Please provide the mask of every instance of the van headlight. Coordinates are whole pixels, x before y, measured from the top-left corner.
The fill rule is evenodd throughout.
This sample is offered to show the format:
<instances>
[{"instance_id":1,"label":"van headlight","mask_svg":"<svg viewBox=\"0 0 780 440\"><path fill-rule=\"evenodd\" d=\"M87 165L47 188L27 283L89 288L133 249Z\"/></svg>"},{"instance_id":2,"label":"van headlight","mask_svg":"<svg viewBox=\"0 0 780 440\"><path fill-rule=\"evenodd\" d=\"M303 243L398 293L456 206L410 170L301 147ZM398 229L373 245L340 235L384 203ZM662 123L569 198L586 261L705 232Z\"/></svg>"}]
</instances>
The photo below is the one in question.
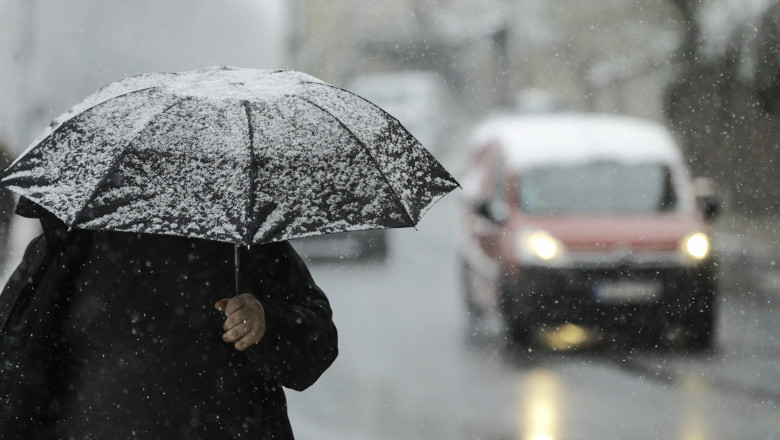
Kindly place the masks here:
<instances>
[{"instance_id":1,"label":"van headlight","mask_svg":"<svg viewBox=\"0 0 780 440\"><path fill-rule=\"evenodd\" d=\"M708 257L711 251L711 244L707 235L701 232L697 232L686 237L681 244L683 253L688 256L696 260L702 260Z\"/></svg>"},{"instance_id":2,"label":"van headlight","mask_svg":"<svg viewBox=\"0 0 780 440\"><path fill-rule=\"evenodd\" d=\"M565 249L562 243L546 231L540 230L532 230L521 233L518 242L518 255L521 261L531 263L552 265L560 262L565 254Z\"/></svg>"}]
</instances>

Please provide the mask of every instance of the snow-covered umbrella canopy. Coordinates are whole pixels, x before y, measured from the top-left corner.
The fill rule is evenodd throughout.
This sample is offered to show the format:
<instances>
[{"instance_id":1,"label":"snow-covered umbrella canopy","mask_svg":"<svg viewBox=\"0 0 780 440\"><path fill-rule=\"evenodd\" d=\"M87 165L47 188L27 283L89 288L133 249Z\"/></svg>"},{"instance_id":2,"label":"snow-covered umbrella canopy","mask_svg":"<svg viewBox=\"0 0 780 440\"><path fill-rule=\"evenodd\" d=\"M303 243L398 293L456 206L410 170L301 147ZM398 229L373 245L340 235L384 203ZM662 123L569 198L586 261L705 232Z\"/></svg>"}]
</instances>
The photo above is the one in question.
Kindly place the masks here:
<instances>
[{"instance_id":1,"label":"snow-covered umbrella canopy","mask_svg":"<svg viewBox=\"0 0 780 440\"><path fill-rule=\"evenodd\" d=\"M363 98L300 72L216 67L198 71L149 74L133 77L108 85L59 118L4 172L1 183L57 216L69 226L78 228L190 236L247 245L343 231L414 226L431 205L459 185L452 176L391 116Z\"/></svg>"}]
</instances>

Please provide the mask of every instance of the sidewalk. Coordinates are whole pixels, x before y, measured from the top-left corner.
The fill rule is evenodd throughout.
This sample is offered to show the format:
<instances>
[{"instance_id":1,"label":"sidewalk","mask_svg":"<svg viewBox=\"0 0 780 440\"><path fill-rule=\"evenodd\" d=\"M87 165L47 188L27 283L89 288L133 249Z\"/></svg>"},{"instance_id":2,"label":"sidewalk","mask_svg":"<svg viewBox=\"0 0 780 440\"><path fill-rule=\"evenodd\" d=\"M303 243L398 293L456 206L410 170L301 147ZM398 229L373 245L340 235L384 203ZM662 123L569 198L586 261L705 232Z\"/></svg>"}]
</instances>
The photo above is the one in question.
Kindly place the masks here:
<instances>
[{"instance_id":1,"label":"sidewalk","mask_svg":"<svg viewBox=\"0 0 780 440\"><path fill-rule=\"evenodd\" d=\"M715 234L731 237L737 237L746 244L758 245L765 248L774 248L774 253L778 255L778 247L780 247L780 214L775 218L746 218L742 216L733 214L729 215L725 215L717 220L713 226Z\"/></svg>"},{"instance_id":2,"label":"sidewalk","mask_svg":"<svg viewBox=\"0 0 780 440\"><path fill-rule=\"evenodd\" d=\"M716 351L702 354L668 353L643 355L633 360L652 376L667 378L678 385L695 377L702 380L712 389L723 393L744 395L748 400L770 402L780 406L780 318L780 239L779 234L780 220L772 219L757 220L723 216L714 226L713 236L721 264L722 276L719 306L718 341Z\"/></svg>"},{"instance_id":3,"label":"sidewalk","mask_svg":"<svg viewBox=\"0 0 780 440\"><path fill-rule=\"evenodd\" d=\"M769 297L780 297L780 218L749 219L734 215L729 215L719 219L715 224L713 230L715 245L721 260L725 264L729 271L739 271L741 275L749 281L748 288Z\"/></svg>"}]
</instances>

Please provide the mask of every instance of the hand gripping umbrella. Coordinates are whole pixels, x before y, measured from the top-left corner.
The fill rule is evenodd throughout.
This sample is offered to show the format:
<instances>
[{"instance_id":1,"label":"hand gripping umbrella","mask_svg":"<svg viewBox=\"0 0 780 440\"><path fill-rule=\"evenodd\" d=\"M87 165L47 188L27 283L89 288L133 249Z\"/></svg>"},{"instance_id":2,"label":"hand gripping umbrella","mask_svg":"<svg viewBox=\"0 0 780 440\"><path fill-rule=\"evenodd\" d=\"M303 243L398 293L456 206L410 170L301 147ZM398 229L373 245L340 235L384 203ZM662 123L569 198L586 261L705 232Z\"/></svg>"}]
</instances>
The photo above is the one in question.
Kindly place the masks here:
<instances>
[{"instance_id":1,"label":"hand gripping umbrella","mask_svg":"<svg viewBox=\"0 0 780 440\"><path fill-rule=\"evenodd\" d=\"M2 184L52 213L72 228L186 236L249 245L336 232L415 226L427 209L459 184L396 119L363 98L300 72L216 67L198 71L149 74L128 78L103 88L59 118L2 174Z\"/></svg>"}]
</instances>

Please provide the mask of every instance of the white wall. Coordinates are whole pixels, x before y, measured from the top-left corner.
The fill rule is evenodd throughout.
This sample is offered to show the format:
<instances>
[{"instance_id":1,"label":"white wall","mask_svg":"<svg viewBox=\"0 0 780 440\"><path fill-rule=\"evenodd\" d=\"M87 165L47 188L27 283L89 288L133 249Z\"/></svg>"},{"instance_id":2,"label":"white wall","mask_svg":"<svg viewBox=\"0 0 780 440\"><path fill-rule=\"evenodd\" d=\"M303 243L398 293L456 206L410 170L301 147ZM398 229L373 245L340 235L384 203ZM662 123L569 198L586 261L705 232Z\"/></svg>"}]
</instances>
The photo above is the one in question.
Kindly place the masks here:
<instances>
[{"instance_id":1,"label":"white wall","mask_svg":"<svg viewBox=\"0 0 780 440\"><path fill-rule=\"evenodd\" d=\"M124 77L150 71L179 71L221 64L249 67L285 67L286 30L284 0L131 0L0 0L0 136L9 141L16 152L20 152L51 120L101 86Z\"/></svg>"}]
</instances>

